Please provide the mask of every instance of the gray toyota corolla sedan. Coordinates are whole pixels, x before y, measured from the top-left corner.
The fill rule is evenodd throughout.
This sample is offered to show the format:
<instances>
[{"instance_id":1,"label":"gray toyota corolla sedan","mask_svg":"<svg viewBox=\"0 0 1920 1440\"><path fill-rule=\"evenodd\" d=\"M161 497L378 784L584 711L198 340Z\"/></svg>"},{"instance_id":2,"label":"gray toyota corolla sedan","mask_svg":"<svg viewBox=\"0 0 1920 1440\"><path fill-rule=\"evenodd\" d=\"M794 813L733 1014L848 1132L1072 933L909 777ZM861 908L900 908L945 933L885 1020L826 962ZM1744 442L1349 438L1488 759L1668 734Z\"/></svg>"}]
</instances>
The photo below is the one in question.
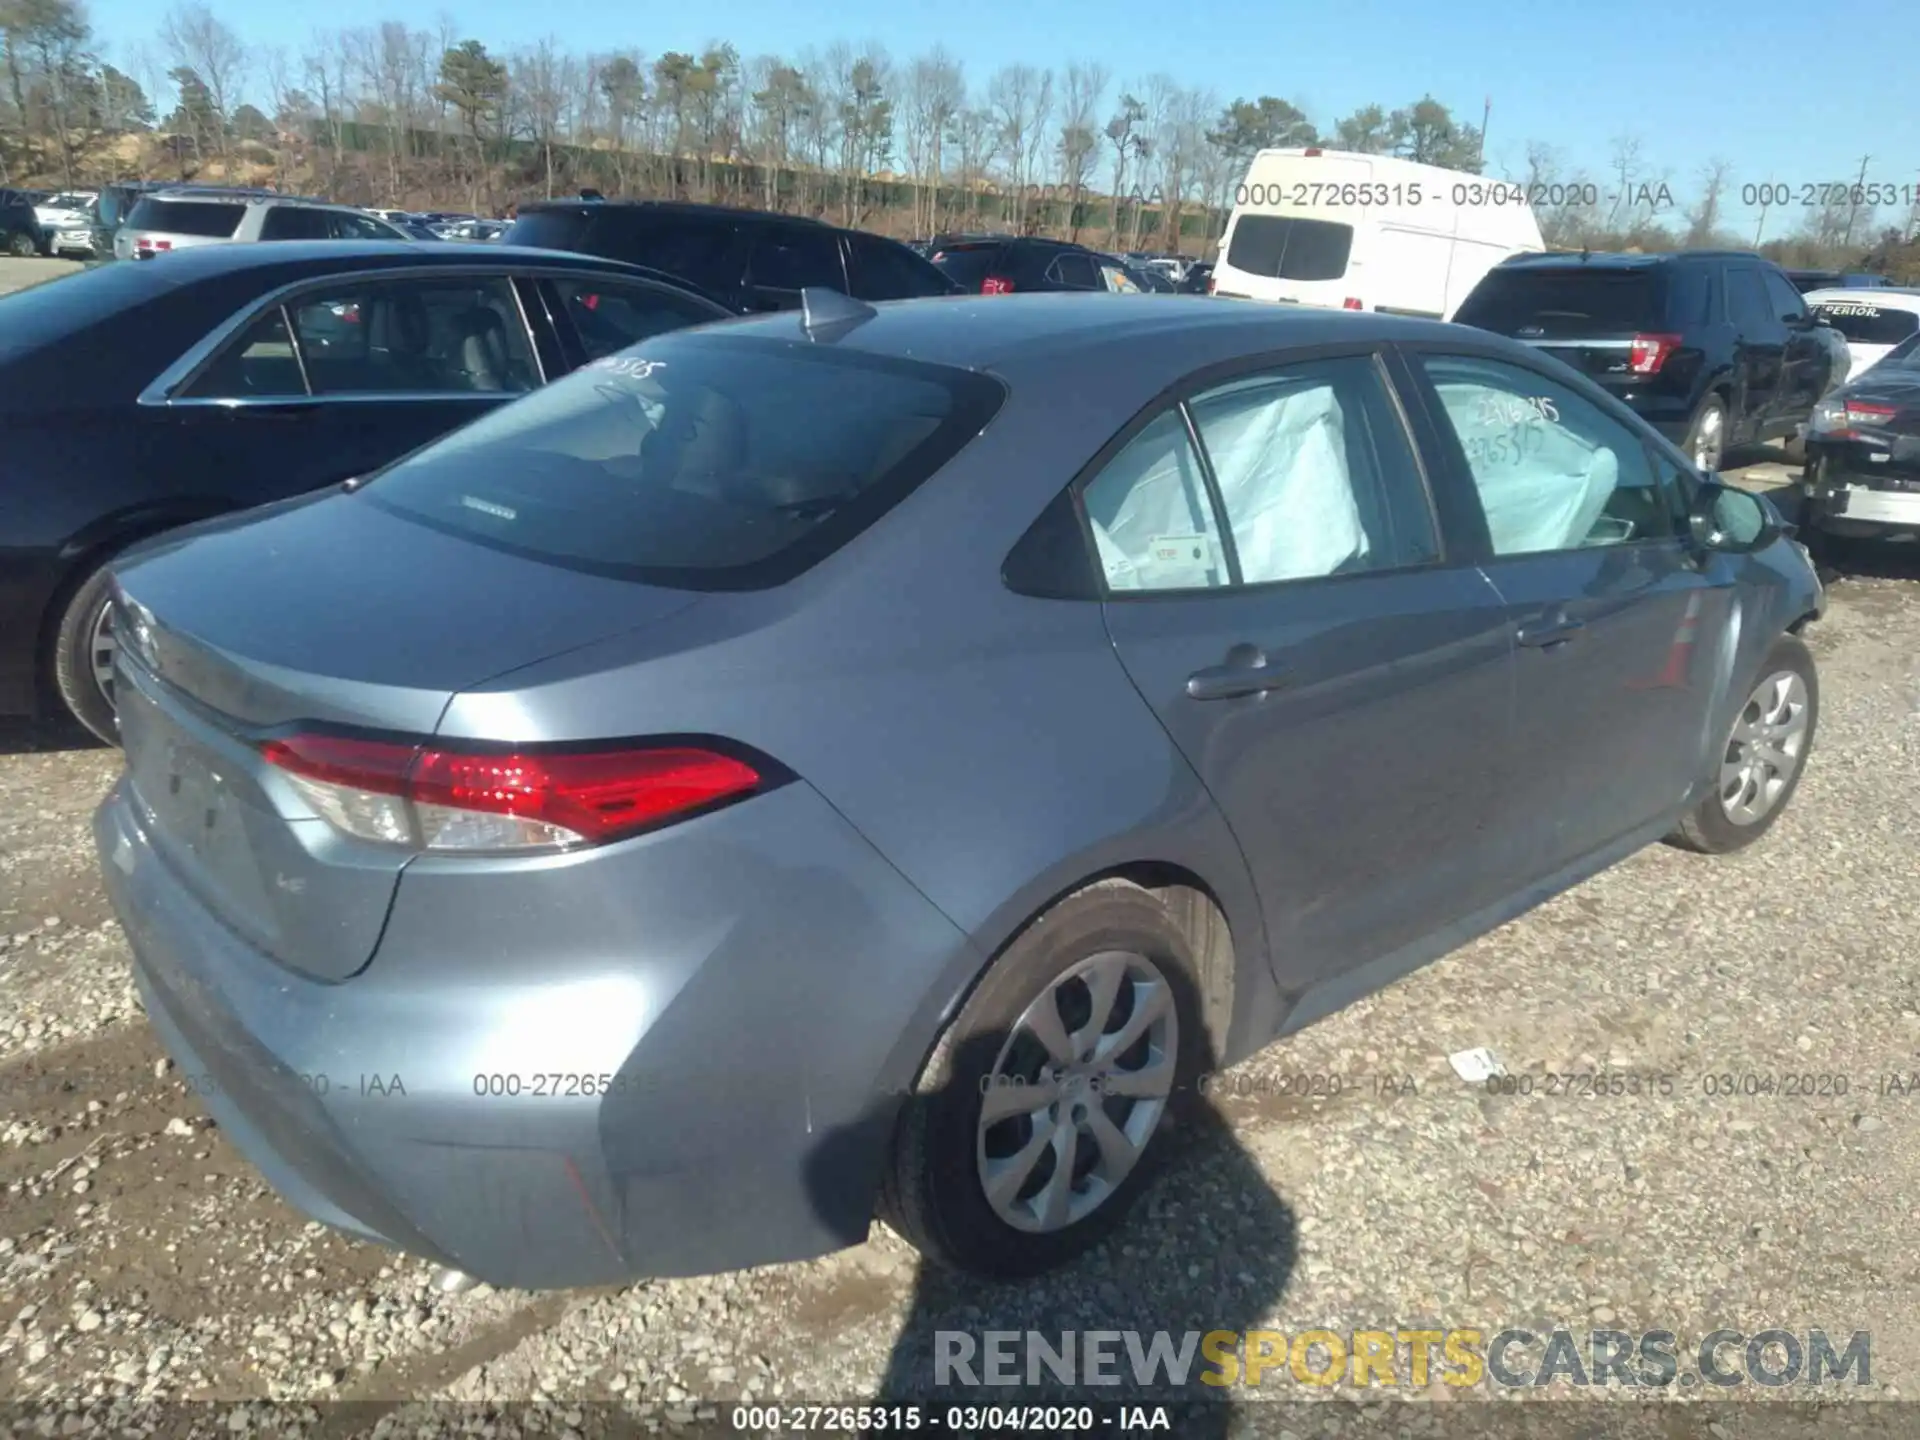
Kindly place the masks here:
<instances>
[{"instance_id":1,"label":"gray toyota corolla sedan","mask_svg":"<svg viewBox=\"0 0 1920 1440\"><path fill-rule=\"evenodd\" d=\"M1028 1275L1069 1258L1122 1216L1205 1077L1661 838L1720 853L1758 838L1787 806L1814 739L1818 681L1798 632L1824 605L1817 578L1767 502L1720 485L1594 385L1520 343L1438 322L1169 297L1031 296L866 305L809 291L805 310L662 336L524 398L357 484L177 533L117 568L125 776L97 813L97 845L153 1023L233 1140L291 1201L317 1219L504 1286L565 1287L797 1259L860 1241L878 1214L939 1261L988 1275Z\"/></svg>"}]
</instances>

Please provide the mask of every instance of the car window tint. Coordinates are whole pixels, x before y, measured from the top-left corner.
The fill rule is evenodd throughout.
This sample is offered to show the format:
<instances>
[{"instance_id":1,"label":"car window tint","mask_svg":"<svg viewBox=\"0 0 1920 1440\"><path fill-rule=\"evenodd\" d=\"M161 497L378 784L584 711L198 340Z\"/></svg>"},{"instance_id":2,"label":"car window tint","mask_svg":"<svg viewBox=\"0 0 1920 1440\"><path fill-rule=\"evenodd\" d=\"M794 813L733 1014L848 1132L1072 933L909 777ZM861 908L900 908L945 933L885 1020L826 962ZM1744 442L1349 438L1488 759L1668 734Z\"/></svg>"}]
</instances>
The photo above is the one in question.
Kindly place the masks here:
<instances>
[{"instance_id":1,"label":"car window tint","mask_svg":"<svg viewBox=\"0 0 1920 1440\"><path fill-rule=\"evenodd\" d=\"M1201 463L1179 410L1168 410L1149 424L1084 487L1081 500L1095 541L1096 558L1110 590L1119 592L1216 588L1228 585L1229 573Z\"/></svg>"},{"instance_id":2,"label":"car window tint","mask_svg":"<svg viewBox=\"0 0 1920 1440\"><path fill-rule=\"evenodd\" d=\"M1445 417L1460 445L1489 526L1494 554L1508 556L1618 544L1673 534L1668 502L1657 485L1642 438L1565 385L1532 369L1475 357L1427 355L1419 358L1440 397Z\"/></svg>"},{"instance_id":3,"label":"car window tint","mask_svg":"<svg viewBox=\"0 0 1920 1440\"><path fill-rule=\"evenodd\" d=\"M783 582L863 530L960 451L996 412L1006 393L999 381L972 371L833 348L738 338L702 331L667 334L630 353L601 360L440 440L373 479L364 493L383 507L437 529L538 560L620 577L698 589L750 588Z\"/></svg>"},{"instance_id":4,"label":"car window tint","mask_svg":"<svg viewBox=\"0 0 1920 1440\"><path fill-rule=\"evenodd\" d=\"M308 393L281 308L276 305L245 329L182 393L186 398L235 399L302 396Z\"/></svg>"},{"instance_id":5,"label":"car window tint","mask_svg":"<svg viewBox=\"0 0 1920 1440\"><path fill-rule=\"evenodd\" d=\"M757 240L750 264L749 279L751 284L768 289L795 290L811 286L845 291L846 283L842 268L837 236L834 232L800 227L778 227L762 233Z\"/></svg>"},{"instance_id":6,"label":"car window tint","mask_svg":"<svg viewBox=\"0 0 1920 1440\"><path fill-rule=\"evenodd\" d=\"M1002 271L1005 247L999 244L962 245L938 251L931 256L931 263L966 290L978 293L986 279Z\"/></svg>"},{"instance_id":7,"label":"car window tint","mask_svg":"<svg viewBox=\"0 0 1920 1440\"><path fill-rule=\"evenodd\" d=\"M1084 253L1066 252L1056 256L1049 270L1049 277L1058 283L1077 289L1088 289L1105 288L1105 283L1096 271L1092 258Z\"/></svg>"},{"instance_id":8,"label":"car window tint","mask_svg":"<svg viewBox=\"0 0 1920 1440\"><path fill-rule=\"evenodd\" d=\"M1509 335L1525 334L1560 337L1659 329L1666 311L1666 286L1671 270L1638 266L1617 268L1606 266L1547 268L1527 265L1489 270L1454 314L1454 322Z\"/></svg>"},{"instance_id":9,"label":"car window tint","mask_svg":"<svg viewBox=\"0 0 1920 1440\"><path fill-rule=\"evenodd\" d=\"M571 318L589 359L600 359L668 331L709 322L717 318L709 307L663 289L584 278L550 281L562 307Z\"/></svg>"},{"instance_id":10,"label":"car window tint","mask_svg":"<svg viewBox=\"0 0 1920 1440\"><path fill-rule=\"evenodd\" d=\"M1764 270L1760 273L1774 313L1779 318L1802 317L1807 313L1803 295L1780 273L1770 270Z\"/></svg>"},{"instance_id":11,"label":"car window tint","mask_svg":"<svg viewBox=\"0 0 1920 1440\"><path fill-rule=\"evenodd\" d=\"M404 238L388 225L371 217L342 211L329 213L334 238L360 240L389 240Z\"/></svg>"},{"instance_id":12,"label":"car window tint","mask_svg":"<svg viewBox=\"0 0 1920 1440\"><path fill-rule=\"evenodd\" d=\"M1240 271L1257 276L1304 281L1338 280L1345 275L1354 237L1352 225L1296 216L1242 214L1234 225L1226 262Z\"/></svg>"},{"instance_id":13,"label":"car window tint","mask_svg":"<svg viewBox=\"0 0 1920 1440\"><path fill-rule=\"evenodd\" d=\"M1761 279L1761 272L1749 265L1729 267L1726 276L1726 289L1729 318L1736 327L1745 330L1769 330L1777 326L1778 320Z\"/></svg>"},{"instance_id":14,"label":"car window tint","mask_svg":"<svg viewBox=\"0 0 1920 1440\"><path fill-rule=\"evenodd\" d=\"M220 239L230 238L236 233L246 213L245 204L186 200L164 200L143 197L135 204L126 223L133 229Z\"/></svg>"},{"instance_id":15,"label":"car window tint","mask_svg":"<svg viewBox=\"0 0 1920 1440\"><path fill-rule=\"evenodd\" d=\"M858 298L875 301L918 298L949 293L947 283L929 264L902 246L872 236L855 236L852 241L853 285Z\"/></svg>"},{"instance_id":16,"label":"car window tint","mask_svg":"<svg viewBox=\"0 0 1920 1440\"><path fill-rule=\"evenodd\" d=\"M299 206L277 206L269 209L263 219L260 238L267 241L327 239L331 236L326 212Z\"/></svg>"},{"instance_id":17,"label":"car window tint","mask_svg":"<svg viewBox=\"0 0 1920 1440\"><path fill-rule=\"evenodd\" d=\"M375 281L307 295L289 306L315 395L412 392L520 392L534 389L540 380L531 344L508 280L498 279Z\"/></svg>"},{"instance_id":18,"label":"car window tint","mask_svg":"<svg viewBox=\"0 0 1920 1440\"><path fill-rule=\"evenodd\" d=\"M1244 583L1252 584L1347 574L1427 563L1439 554L1435 526L1408 439L1370 359L1356 358L1294 366L1231 382L1188 402L1219 489Z\"/></svg>"}]
</instances>

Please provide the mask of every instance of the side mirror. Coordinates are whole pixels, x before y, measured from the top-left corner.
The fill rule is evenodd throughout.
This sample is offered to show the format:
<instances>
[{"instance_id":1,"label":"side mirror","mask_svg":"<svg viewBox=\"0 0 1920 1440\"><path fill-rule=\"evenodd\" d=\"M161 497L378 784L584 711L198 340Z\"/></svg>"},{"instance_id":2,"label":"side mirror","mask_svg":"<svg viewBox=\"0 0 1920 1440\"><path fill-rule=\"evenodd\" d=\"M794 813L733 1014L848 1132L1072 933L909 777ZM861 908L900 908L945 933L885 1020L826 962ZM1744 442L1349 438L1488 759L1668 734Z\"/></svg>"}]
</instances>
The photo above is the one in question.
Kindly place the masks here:
<instances>
[{"instance_id":1,"label":"side mirror","mask_svg":"<svg viewBox=\"0 0 1920 1440\"><path fill-rule=\"evenodd\" d=\"M1785 533L1783 519L1768 498L1722 483L1715 477L1709 476L1696 492L1689 510L1689 528L1693 542L1703 550L1732 554L1750 554L1769 547Z\"/></svg>"}]
</instances>

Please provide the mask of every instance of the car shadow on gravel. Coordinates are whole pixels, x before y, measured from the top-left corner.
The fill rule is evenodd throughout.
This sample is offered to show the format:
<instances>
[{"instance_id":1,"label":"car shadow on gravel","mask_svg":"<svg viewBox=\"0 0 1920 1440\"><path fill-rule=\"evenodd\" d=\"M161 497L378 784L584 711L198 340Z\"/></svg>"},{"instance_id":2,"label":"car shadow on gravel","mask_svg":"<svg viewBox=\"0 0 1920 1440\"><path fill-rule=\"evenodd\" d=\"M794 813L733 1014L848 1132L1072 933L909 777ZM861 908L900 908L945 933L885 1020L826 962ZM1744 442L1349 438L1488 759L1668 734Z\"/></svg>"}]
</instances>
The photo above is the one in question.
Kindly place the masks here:
<instances>
[{"instance_id":1,"label":"car shadow on gravel","mask_svg":"<svg viewBox=\"0 0 1920 1440\"><path fill-rule=\"evenodd\" d=\"M70 721L8 718L0 720L0 756L36 753L56 753L106 749L105 744L78 724Z\"/></svg>"},{"instance_id":2,"label":"car shadow on gravel","mask_svg":"<svg viewBox=\"0 0 1920 1440\"><path fill-rule=\"evenodd\" d=\"M1109 1417L1117 1405L1179 1406L1176 1434L1201 1440L1227 1436L1237 1371L1206 1358L1199 1341L1209 1331L1233 1332L1235 1342L1276 1313L1297 1261L1297 1227L1293 1211L1273 1190L1218 1108L1201 1094L1188 1093L1163 1124L1157 1168L1120 1225L1089 1252L1060 1270L1025 1282L984 1282L920 1260L908 1310L874 1395L862 1403L893 1405L915 1402L936 1407L1093 1406L1097 1417ZM870 1167L875 1126L862 1124L828 1135L809 1160L808 1184L824 1214L832 1194L844 1195L849 1167ZM1177 1376L1160 1364L1139 1375L1134 1351L1154 1356L1156 1334L1187 1362ZM1045 1357L1028 1358L1030 1331L1054 1355L1071 1354L1075 1382L1065 1384ZM971 1341L973 1385L950 1364L938 1363ZM988 1332L1016 1332L1010 1349L1002 1340L998 1363L988 1355ZM1096 1332L1108 1332L1096 1362L1087 1352ZM1015 1384L985 1383L994 1370L1018 1376ZM1081 1383L1095 1364L1106 1383ZM1198 1074L1214 1073L1210 1055ZM906 1103L930 1103L924 1094Z\"/></svg>"}]
</instances>

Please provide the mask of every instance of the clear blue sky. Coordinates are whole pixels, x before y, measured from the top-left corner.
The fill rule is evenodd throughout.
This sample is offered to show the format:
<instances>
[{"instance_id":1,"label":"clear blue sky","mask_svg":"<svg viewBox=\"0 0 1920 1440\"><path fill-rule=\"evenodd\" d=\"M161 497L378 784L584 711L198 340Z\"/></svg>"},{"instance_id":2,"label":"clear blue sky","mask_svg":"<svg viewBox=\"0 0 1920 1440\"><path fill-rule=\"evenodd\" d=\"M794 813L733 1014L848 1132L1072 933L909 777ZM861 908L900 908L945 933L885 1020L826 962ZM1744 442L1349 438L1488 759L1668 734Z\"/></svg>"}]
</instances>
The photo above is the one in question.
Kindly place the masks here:
<instances>
[{"instance_id":1,"label":"clear blue sky","mask_svg":"<svg viewBox=\"0 0 1920 1440\"><path fill-rule=\"evenodd\" d=\"M1001 64L1103 62L1119 86L1158 71L1228 99L1271 93L1291 100L1322 126L1366 103L1405 104L1430 91L1472 124L1489 96L1488 172L1523 174L1527 141L1543 140L1602 182L1614 136L1637 133L1649 169L1668 172L1676 196L1690 201L1704 162L1719 157L1733 164L1729 222L1754 221L1740 204L1742 184L1852 181L1870 153L1869 180L1920 185L1920 102L1910 65L1892 58L1911 51L1920 0L1834 0L1813 9L1789 0L1746 0L1732 10L1705 11L1669 0L1349 0L1312 4L1234 0L1055 0L1039 5L1008 0L842 0L816 5L786 0L620 6L601 0L463 0L455 5L378 0L262 4L215 0L212 7L250 43L299 49L315 30L369 26L395 19L436 31L443 16L499 52L550 37L577 53L633 47L650 56L728 39L746 56L795 53L836 40L883 43L898 61L943 42L978 88ZM156 35L164 5L150 0L90 0L91 17L108 53L121 56ZM1842 65L1812 61L1826 37L1853 54L1886 58ZM1793 228L1802 215L1795 205L1767 220L1768 239Z\"/></svg>"}]
</instances>

